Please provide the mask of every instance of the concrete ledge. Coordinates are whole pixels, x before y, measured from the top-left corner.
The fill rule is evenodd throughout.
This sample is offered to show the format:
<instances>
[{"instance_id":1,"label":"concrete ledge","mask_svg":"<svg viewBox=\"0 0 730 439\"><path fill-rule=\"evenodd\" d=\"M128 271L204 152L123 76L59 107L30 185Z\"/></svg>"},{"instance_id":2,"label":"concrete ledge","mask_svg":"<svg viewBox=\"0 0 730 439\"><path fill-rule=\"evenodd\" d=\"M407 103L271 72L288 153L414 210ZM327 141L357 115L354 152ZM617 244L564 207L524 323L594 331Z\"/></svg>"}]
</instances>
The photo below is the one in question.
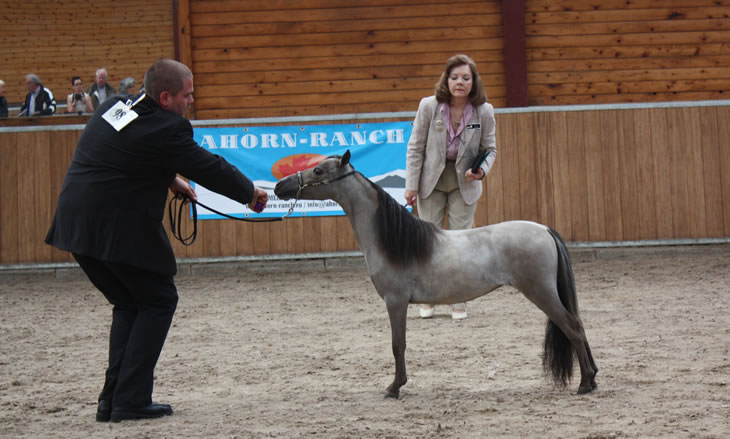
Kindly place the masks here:
<instances>
[{"instance_id":1,"label":"concrete ledge","mask_svg":"<svg viewBox=\"0 0 730 439\"><path fill-rule=\"evenodd\" d=\"M730 244L726 243L721 243L717 244L711 243L709 244L677 245L651 246L646 246L586 247L574 247L568 246L569 253L573 262L588 261L599 259L612 259L630 256L639 254L648 255L682 255L703 253L726 254L730 257Z\"/></svg>"},{"instance_id":2,"label":"concrete ledge","mask_svg":"<svg viewBox=\"0 0 730 439\"><path fill-rule=\"evenodd\" d=\"M88 278L81 268L77 266L78 267L66 268L60 268L55 271L55 278L59 280L83 280Z\"/></svg>"},{"instance_id":3,"label":"concrete ledge","mask_svg":"<svg viewBox=\"0 0 730 439\"><path fill-rule=\"evenodd\" d=\"M294 254L230 257L177 259L178 276L186 276L210 273L260 272L316 272L320 271L352 269L358 266L365 268L365 262L361 252L334 252L328 253ZM24 278L29 276L54 278L62 280L85 279L85 275L76 262L60 262L59 263L19 264L0 265L0 279Z\"/></svg>"},{"instance_id":4,"label":"concrete ledge","mask_svg":"<svg viewBox=\"0 0 730 439\"><path fill-rule=\"evenodd\" d=\"M351 257L330 258L324 260L325 266L326 271L347 271L356 270L360 269L367 272L367 266L364 256L353 256Z\"/></svg>"},{"instance_id":5,"label":"concrete ledge","mask_svg":"<svg viewBox=\"0 0 730 439\"><path fill-rule=\"evenodd\" d=\"M335 253L300 254L296 255L267 255L259 257L240 257L185 259L178 259L178 276L190 276L210 274L232 275L237 273L306 272L324 272L329 271L368 270L362 252L342 252ZM573 243L567 243L572 262L584 262L599 259L614 259L638 254L651 255L681 255L705 253L727 254L730 258L730 242L719 242L672 245L638 246L621 245L599 246L577 245ZM0 265L0 280L11 280L44 277L66 280L86 279L85 275L77 264L68 262L49 264L26 264Z\"/></svg>"},{"instance_id":6,"label":"concrete ledge","mask_svg":"<svg viewBox=\"0 0 730 439\"><path fill-rule=\"evenodd\" d=\"M279 272L320 272L325 271L325 259L312 259L310 260L290 260L268 261L252 261L230 262L217 263L179 264L178 269L178 276L188 273L193 276L202 275L220 274L225 275L234 275L238 273L249 273L260 272L264 273Z\"/></svg>"},{"instance_id":7,"label":"concrete ledge","mask_svg":"<svg viewBox=\"0 0 730 439\"><path fill-rule=\"evenodd\" d=\"M24 269L22 270L10 270L0 271L0 281L5 282L20 282L27 279L31 279L35 280L44 278L51 279L55 278L56 274L56 269L42 269L34 270Z\"/></svg>"}]
</instances>

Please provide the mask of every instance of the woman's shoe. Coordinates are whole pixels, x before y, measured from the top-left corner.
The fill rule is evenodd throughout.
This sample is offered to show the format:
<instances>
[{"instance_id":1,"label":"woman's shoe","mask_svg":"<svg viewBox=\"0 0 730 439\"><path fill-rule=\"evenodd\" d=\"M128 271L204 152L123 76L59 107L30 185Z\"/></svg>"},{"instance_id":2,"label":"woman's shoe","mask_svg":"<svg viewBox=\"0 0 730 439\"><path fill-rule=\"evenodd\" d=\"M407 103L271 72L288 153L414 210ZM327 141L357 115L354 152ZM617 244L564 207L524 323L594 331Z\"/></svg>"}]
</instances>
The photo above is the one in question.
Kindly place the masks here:
<instances>
[{"instance_id":1,"label":"woman's shoe","mask_svg":"<svg viewBox=\"0 0 730 439\"><path fill-rule=\"evenodd\" d=\"M432 306L427 306L423 305L419 310L419 314L421 318L425 319L432 318L434 314L434 307Z\"/></svg>"},{"instance_id":2,"label":"woman's shoe","mask_svg":"<svg viewBox=\"0 0 730 439\"><path fill-rule=\"evenodd\" d=\"M466 305L465 303L457 303L459 304L454 304L452 307L452 319L455 320L460 320L465 319L467 318Z\"/></svg>"}]
</instances>

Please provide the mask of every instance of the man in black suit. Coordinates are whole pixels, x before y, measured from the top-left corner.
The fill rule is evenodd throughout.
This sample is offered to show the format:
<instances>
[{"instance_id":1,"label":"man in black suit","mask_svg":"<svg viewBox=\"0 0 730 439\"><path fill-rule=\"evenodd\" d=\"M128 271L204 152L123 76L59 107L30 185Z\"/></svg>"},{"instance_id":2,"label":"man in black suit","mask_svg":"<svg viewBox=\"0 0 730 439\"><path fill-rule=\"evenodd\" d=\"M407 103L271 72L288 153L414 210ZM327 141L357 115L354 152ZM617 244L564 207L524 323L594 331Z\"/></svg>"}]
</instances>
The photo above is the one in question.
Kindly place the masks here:
<instances>
[{"instance_id":1,"label":"man in black suit","mask_svg":"<svg viewBox=\"0 0 730 439\"><path fill-rule=\"evenodd\" d=\"M178 300L174 279L176 261L162 222L168 187L174 195L183 194L196 199L194 190L179 174L260 212L268 200L268 195L221 157L208 152L194 141L192 126L184 116L193 99L193 78L189 68L176 61L165 59L154 63L145 75L144 86L146 93L125 102L128 97L117 96L104 101L88 122L80 138L62 187L54 219L46 238L47 243L72 253L88 277L113 306L109 346L109 362L96 416L97 421L154 418L172 414L171 405L152 403L154 369L165 341Z\"/></svg>"}]
</instances>

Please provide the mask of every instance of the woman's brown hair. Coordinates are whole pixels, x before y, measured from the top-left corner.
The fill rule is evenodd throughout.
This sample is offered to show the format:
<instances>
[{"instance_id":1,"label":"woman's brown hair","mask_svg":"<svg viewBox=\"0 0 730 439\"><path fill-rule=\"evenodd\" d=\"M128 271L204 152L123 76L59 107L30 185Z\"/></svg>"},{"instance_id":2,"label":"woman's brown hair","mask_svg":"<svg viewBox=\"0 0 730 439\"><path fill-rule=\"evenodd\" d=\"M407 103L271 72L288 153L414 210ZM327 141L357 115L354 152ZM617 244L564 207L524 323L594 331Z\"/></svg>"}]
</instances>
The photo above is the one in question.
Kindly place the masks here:
<instances>
[{"instance_id":1,"label":"woman's brown hair","mask_svg":"<svg viewBox=\"0 0 730 439\"><path fill-rule=\"evenodd\" d=\"M436 98L438 102L450 102L451 94L448 87L448 78L453 68L465 65L469 65L472 76L472 88L468 98L473 106L478 106L488 101L480 76L477 69L476 63L467 55L460 54L450 57L447 61L444 70L434 88Z\"/></svg>"}]
</instances>

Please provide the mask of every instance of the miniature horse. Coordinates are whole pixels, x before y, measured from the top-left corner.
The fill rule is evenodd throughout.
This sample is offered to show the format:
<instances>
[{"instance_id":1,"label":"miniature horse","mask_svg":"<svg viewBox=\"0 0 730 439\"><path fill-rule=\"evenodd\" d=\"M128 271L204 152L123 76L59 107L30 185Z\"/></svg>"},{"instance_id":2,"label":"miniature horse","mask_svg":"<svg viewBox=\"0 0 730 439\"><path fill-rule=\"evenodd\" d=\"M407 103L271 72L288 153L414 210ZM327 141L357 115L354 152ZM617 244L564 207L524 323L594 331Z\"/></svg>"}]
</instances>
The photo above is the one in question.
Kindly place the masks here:
<instances>
[{"instance_id":1,"label":"miniature horse","mask_svg":"<svg viewBox=\"0 0 730 439\"><path fill-rule=\"evenodd\" d=\"M578 394L591 393L597 386L595 380L597 369L579 316L575 285L569 254L561 237L547 226L527 221L510 221L468 230L443 230L414 216L377 185L355 170L349 162L349 150L342 156L330 156L311 168L291 175L279 181L274 193L282 199L334 200L342 207L350 221L358 243L364 254L371 280L387 307L392 333L392 347L395 360L395 379L387 389L387 396L398 398L400 389L407 381L405 360L407 311L409 303L428 304L450 304L468 301L484 295L504 284L515 288L547 315L548 319L544 343L543 368L558 385L565 386L572 377L574 356L578 359L581 375Z\"/></svg>"}]
</instances>

